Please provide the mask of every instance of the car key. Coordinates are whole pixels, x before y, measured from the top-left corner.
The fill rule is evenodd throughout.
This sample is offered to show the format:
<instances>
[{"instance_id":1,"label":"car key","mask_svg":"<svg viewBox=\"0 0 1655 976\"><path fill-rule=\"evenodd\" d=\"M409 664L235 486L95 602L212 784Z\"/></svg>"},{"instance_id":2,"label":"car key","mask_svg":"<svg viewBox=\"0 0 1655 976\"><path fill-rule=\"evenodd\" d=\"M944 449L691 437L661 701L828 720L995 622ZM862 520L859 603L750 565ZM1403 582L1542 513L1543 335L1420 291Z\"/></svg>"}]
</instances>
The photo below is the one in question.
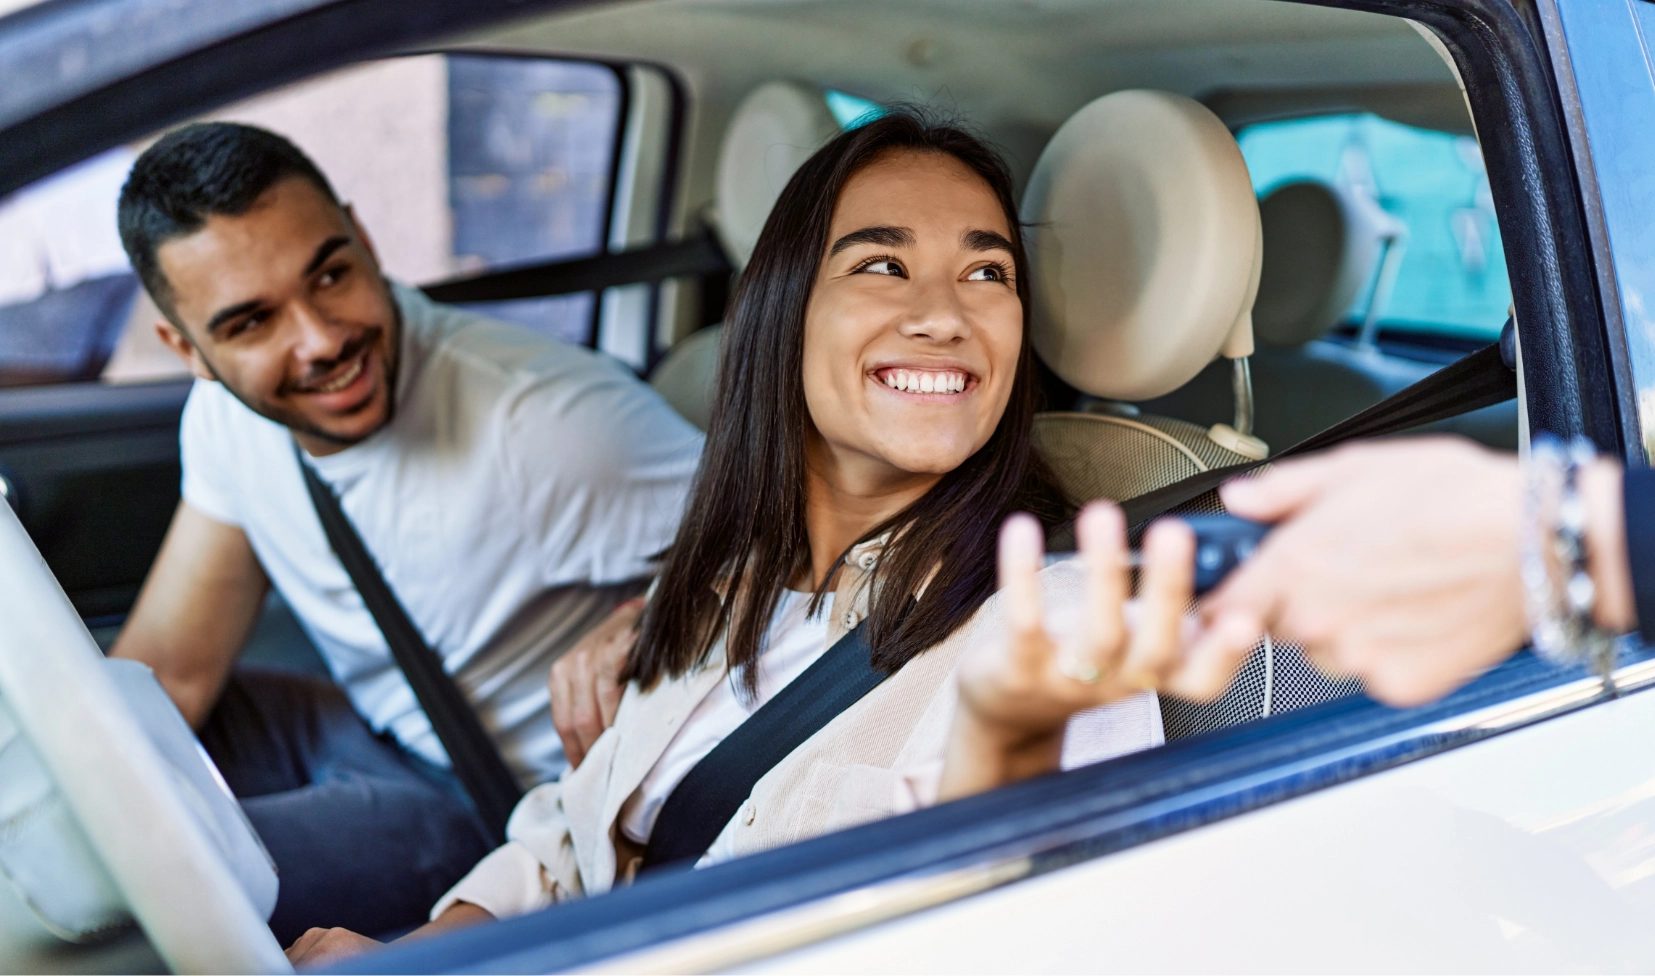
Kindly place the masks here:
<instances>
[{"instance_id":1,"label":"car key","mask_svg":"<svg viewBox=\"0 0 1655 976\"><path fill-rule=\"evenodd\" d=\"M1190 526L1195 536L1195 595L1200 596L1216 588L1227 575L1250 557L1273 526L1229 515L1193 515L1179 517ZM1079 556L1077 552L1049 553L1045 561L1046 566ZM1134 548L1129 555L1131 567L1138 568L1141 564L1142 554Z\"/></svg>"}]
</instances>

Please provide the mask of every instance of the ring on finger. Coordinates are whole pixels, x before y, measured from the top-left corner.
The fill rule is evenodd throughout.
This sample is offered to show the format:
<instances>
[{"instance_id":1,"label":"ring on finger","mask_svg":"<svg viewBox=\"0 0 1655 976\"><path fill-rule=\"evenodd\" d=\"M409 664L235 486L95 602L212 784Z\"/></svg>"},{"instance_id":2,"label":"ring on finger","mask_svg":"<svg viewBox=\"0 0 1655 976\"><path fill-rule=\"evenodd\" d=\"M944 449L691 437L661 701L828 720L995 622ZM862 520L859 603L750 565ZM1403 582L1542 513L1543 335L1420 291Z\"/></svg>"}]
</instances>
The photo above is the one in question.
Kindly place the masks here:
<instances>
[{"instance_id":1,"label":"ring on finger","mask_svg":"<svg viewBox=\"0 0 1655 976\"><path fill-rule=\"evenodd\" d=\"M1096 663L1080 660L1077 654L1067 652L1060 652L1056 660L1056 665L1060 673L1071 679L1084 684L1094 684L1102 677L1102 673Z\"/></svg>"}]
</instances>

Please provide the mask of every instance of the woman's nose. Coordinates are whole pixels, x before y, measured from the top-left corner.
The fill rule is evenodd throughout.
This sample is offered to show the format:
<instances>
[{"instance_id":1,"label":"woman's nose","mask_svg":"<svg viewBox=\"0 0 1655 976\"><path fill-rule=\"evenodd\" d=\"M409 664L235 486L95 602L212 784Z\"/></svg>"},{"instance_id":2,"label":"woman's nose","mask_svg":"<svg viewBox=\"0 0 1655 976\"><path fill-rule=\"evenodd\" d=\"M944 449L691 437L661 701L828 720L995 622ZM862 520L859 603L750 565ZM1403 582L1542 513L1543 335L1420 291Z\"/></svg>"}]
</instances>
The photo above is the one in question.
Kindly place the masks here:
<instances>
[{"instance_id":1,"label":"woman's nose","mask_svg":"<svg viewBox=\"0 0 1655 976\"><path fill-rule=\"evenodd\" d=\"M917 281L911 292L913 300L899 330L905 336L946 343L963 339L970 334L970 326L965 309L956 292L953 280Z\"/></svg>"}]
</instances>

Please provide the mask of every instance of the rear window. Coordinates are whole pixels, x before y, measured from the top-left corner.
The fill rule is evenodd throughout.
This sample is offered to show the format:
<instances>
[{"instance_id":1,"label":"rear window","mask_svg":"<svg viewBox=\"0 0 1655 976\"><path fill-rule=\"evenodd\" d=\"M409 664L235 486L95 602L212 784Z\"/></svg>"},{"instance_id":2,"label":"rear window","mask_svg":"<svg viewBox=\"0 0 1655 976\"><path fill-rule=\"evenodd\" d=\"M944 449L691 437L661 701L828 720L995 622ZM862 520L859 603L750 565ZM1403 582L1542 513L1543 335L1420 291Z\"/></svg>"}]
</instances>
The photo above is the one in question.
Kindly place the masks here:
<instances>
[{"instance_id":1,"label":"rear window","mask_svg":"<svg viewBox=\"0 0 1655 976\"><path fill-rule=\"evenodd\" d=\"M1497 337L1511 301L1506 265L1481 152L1475 138L1407 126L1366 113L1260 123L1244 128L1237 137L1261 198L1284 183L1313 178L1371 198L1408 228L1408 236L1393 290L1384 304L1379 321L1384 330L1437 333L1480 339ZM1370 281L1346 316L1355 322L1365 317L1376 283Z\"/></svg>"},{"instance_id":2,"label":"rear window","mask_svg":"<svg viewBox=\"0 0 1655 976\"><path fill-rule=\"evenodd\" d=\"M362 219L389 276L413 285L515 264L598 253L604 250L613 193L616 150L626 98L621 74L609 65L546 58L433 54L366 63L237 103L207 116L259 125L285 135L310 155ZM116 201L129 169L146 142L114 149L0 200L0 387L90 380L134 382L187 376L184 365L152 335L156 312L132 273L116 233ZM589 293L487 305L488 313L579 344L592 341L598 310L594 296Z\"/></svg>"}]
</instances>

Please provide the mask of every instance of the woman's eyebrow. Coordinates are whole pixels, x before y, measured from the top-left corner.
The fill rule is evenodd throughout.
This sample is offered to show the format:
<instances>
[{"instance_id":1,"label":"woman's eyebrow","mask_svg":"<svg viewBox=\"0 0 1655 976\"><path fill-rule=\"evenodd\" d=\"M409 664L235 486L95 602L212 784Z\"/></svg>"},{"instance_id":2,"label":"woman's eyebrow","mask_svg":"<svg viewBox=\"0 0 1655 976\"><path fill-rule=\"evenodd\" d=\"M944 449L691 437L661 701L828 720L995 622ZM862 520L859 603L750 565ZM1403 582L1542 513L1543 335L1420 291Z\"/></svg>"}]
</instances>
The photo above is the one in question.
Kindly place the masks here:
<instances>
[{"instance_id":1,"label":"woman's eyebrow","mask_svg":"<svg viewBox=\"0 0 1655 976\"><path fill-rule=\"evenodd\" d=\"M993 231L977 229L966 232L962 238L962 244L966 249L974 251L987 251L999 249L1014 253L1012 244L1005 236Z\"/></svg>"},{"instance_id":2,"label":"woman's eyebrow","mask_svg":"<svg viewBox=\"0 0 1655 976\"><path fill-rule=\"evenodd\" d=\"M914 233L906 227L888 226L869 226L850 232L835 241L830 250L830 257L847 248L860 244L873 244L888 247L912 247L916 240Z\"/></svg>"}]
</instances>

